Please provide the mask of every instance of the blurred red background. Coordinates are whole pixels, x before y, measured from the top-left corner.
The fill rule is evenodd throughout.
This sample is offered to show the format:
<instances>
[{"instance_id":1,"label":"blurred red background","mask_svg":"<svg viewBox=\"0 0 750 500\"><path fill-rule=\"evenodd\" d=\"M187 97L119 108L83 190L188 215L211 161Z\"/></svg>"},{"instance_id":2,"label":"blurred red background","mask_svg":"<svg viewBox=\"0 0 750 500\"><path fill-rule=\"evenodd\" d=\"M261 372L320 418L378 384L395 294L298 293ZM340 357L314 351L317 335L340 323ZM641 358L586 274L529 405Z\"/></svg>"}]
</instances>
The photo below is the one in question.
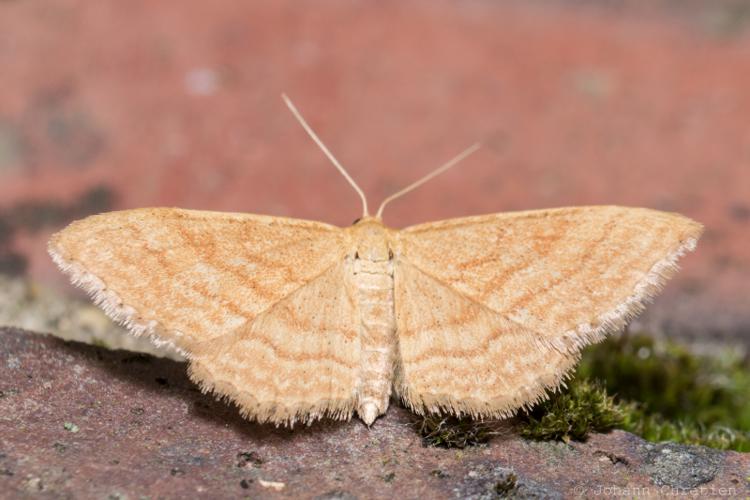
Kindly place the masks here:
<instances>
[{"instance_id":1,"label":"blurred red background","mask_svg":"<svg viewBox=\"0 0 750 500\"><path fill-rule=\"evenodd\" d=\"M738 1L640 2L358 2L114 1L0 1L0 273L22 275L70 291L45 254L45 242L51 232L86 213L143 206L167 206L262 213L316 219L345 226L361 214L357 196L309 139L281 102L280 92L288 93L312 125L369 196L371 206L479 139L486 146L466 162L389 207L384 220L394 226L469 214L583 204L621 204L677 211L703 222L708 227L696 253L684 259L682 271L644 318L649 327L687 336L725 336L750 342L750 6Z\"/></svg>"}]
</instances>

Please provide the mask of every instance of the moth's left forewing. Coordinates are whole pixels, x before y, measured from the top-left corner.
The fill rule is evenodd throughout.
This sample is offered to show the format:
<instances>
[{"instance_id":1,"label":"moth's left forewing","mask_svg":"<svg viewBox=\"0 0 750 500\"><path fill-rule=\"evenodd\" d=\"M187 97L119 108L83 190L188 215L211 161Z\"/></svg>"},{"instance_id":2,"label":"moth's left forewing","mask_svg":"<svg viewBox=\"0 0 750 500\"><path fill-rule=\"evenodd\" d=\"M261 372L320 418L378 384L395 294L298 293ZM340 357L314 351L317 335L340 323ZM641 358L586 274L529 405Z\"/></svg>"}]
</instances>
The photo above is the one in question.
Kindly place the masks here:
<instances>
[{"instance_id":1,"label":"moth's left forewing","mask_svg":"<svg viewBox=\"0 0 750 500\"><path fill-rule=\"evenodd\" d=\"M619 329L657 293L676 268L677 258L694 248L703 226L683 216L645 209L605 206L581 207L487 215L442 221L407 228L397 234L398 262L396 266L396 313L402 359L399 368L403 396L415 407L415 394L427 391L427 396L449 402L442 406L466 411L456 401L478 396L461 393L450 380L451 373L436 363L434 374L424 370L426 356L419 342L432 342L435 352L448 353L457 347L451 336L459 336L464 344L483 348L462 361L478 367L471 375L480 386L483 380L515 380L520 394L539 394L533 380L542 381L545 388L555 387L573 364L581 347ZM505 389L480 393L484 401L506 401L494 412L482 410L481 415L502 415L526 396L502 393ZM431 300L433 310L445 307L463 311L442 317L418 306L415 302ZM417 330L416 316L431 326L429 339ZM518 366L532 373L532 378L518 377ZM422 376L432 378L432 387L419 383Z\"/></svg>"},{"instance_id":2,"label":"moth's left forewing","mask_svg":"<svg viewBox=\"0 0 750 500\"><path fill-rule=\"evenodd\" d=\"M146 333L155 325L163 341L169 341L188 353L197 344L226 333L246 322L341 260L345 235L337 228L320 223L264 216L163 208L148 208L105 213L74 222L51 237L48 248L55 262L95 299L108 313L138 333Z\"/></svg>"}]
</instances>

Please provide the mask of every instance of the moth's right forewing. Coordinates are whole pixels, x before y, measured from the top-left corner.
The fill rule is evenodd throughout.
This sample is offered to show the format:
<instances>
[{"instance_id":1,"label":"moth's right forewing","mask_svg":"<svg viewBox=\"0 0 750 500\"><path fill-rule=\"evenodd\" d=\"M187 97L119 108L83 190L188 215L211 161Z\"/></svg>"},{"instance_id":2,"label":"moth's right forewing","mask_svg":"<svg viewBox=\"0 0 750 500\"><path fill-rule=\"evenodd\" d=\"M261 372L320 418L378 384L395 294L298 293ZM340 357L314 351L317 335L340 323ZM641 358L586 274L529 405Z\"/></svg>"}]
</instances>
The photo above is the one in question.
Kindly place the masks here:
<instances>
[{"instance_id":1,"label":"moth's right forewing","mask_svg":"<svg viewBox=\"0 0 750 500\"><path fill-rule=\"evenodd\" d=\"M675 263L679 256L693 248L702 231L701 225L683 216L646 209L611 206L594 206L495 214L436 222L407 228L400 235L409 263L431 274L457 292L534 331L542 338L577 349L623 326L624 322L642 310L644 304L657 293L676 268Z\"/></svg>"}]
</instances>

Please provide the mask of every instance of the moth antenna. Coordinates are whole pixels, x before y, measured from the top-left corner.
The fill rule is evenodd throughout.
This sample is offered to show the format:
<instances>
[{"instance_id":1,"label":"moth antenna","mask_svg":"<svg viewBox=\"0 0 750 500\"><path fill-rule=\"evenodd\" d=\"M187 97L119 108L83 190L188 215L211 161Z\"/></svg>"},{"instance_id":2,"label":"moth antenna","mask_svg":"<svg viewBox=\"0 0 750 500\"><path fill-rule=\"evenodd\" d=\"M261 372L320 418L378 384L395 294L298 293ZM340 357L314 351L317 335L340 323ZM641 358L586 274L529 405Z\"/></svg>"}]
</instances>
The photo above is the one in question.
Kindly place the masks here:
<instances>
[{"instance_id":1,"label":"moth antenna","mask_svg":"<svg viewBox=\"0 0 750 500\"><path fill-rule=\"evenodd\" d=\"M420 186L435 177L443 173L460 162L467 157L475 152L481 147L481 143L476 143L471 146L444 164L408 186L386 198L381 204L375 217L382 218L382 214L385 207L388 203L404 195Z\"/></svg>"},{"instance_id":2,"label":"moth antenna","mask_svg":"<svg viewBox=\"0 0 750 500\"><path fill-rule=\"evenodd\" d=\"M369 217L367 201L364 193L351 177L348 173L319 138L305 120L292 102L286 94L282 93L282 98L294 116L308 134L355 190L361 198L363 207L363 217Z\"/></svg>"}]
</instances>

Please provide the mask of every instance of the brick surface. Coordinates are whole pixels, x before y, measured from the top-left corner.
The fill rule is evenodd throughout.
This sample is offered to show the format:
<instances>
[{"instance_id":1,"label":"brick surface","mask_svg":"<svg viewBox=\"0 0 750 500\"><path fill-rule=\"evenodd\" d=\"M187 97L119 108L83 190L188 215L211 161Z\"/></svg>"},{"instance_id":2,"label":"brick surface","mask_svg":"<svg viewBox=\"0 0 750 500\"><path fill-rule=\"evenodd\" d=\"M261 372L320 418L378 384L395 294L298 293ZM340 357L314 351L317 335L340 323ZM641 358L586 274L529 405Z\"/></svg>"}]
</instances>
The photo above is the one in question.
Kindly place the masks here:
<instances>
[{"instance_id":1,"label":"brick surface","mask_svg":"<svg viewBox=\"0 0 750 500\"><path fill-rule=\"evenodd\" d=\"M0 328L0 498L101 498L339 498L496 498L500 487L509 484L512 495L533 498L591 497L598 495L636 497L684 494L702 497L743 497L750 494L750 455L679 445L653 445L623 431L593 436L585 443L540 443L521 440L509 425L497 427L501 433L487 445L456 450L425 447L410 425L411 415L396 403L369 431L361 422L321 423L291 431L243 421L235 408L201 394L185 375L185 364L122 351L111 351L17 330Z\"/></svg>"}]
</instances>

